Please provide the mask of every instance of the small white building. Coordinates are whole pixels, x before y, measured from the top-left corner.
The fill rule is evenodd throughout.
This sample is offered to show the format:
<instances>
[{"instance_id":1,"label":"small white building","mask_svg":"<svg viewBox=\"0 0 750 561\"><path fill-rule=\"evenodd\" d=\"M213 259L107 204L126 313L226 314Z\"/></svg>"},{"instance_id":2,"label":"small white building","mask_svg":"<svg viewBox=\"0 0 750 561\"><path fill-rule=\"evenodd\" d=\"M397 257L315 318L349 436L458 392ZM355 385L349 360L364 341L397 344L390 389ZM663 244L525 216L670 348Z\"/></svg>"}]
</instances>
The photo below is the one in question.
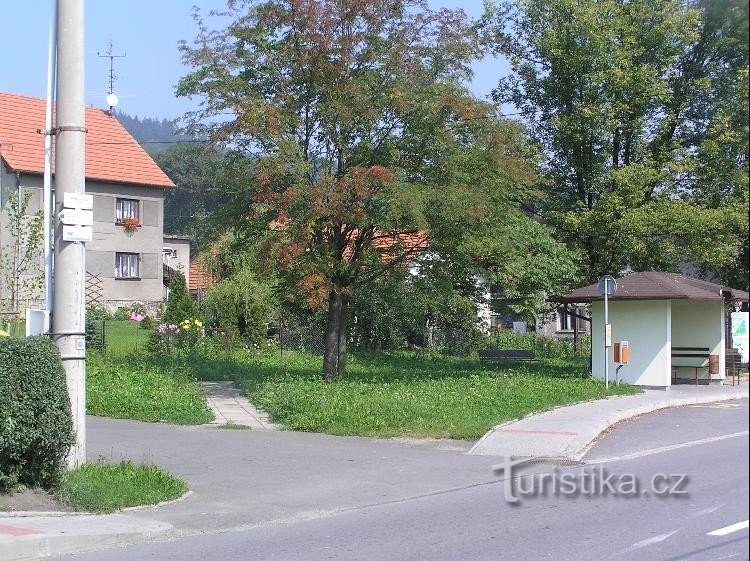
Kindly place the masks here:
<instances>
[{"instance_id":1,"label":"small white building","mask_svg":"<svg viewBox=\"0 0 750 561\"><path fill-rule=\"evenodd\" d=\"M609 322L611 326L611 343L628 341L630 361L620 369L619 379L627 383L644 387L667 388L676 382L709 383L721 383L725 377L725 349L732 346L726 341L727 302L748 302L748 292L672 273L654 272L641 272L616 279L617 291L609 300ZM596 285L590 285L573 291L555 300L564 303L591 303L592 323L592 376L604 379L604 303ZM618 364L614 362L613 349L609 347L607 354L609 365L610 380L614 380Z\"/></svg>"}]
</instances>

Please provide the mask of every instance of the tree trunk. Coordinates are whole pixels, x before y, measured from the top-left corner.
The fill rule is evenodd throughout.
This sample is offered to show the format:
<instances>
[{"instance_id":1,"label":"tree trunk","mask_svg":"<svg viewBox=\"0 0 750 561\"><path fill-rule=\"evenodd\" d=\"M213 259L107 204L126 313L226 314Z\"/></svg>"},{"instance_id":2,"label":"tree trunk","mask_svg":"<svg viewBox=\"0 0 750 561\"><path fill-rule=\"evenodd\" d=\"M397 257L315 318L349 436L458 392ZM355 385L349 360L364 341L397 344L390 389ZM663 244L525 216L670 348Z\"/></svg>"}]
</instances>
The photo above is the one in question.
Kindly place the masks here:
<instances>
[{"instance_id":1,"label":"tree trunk","mask_svg":"<svg viewBox=\"0 0 750 561\"><path fill-rule=\"evenodd\" d=\"M325 381L331 380L336 373L337 369L340 326L341 316L342 296L340 292L334 288L329 293L327 326L326 333L324 359L322 376Z\"/></svg>"},{"instance_id":2,"label":"tree trunk","mask_svg":"<svg viewBox=\"0 0 750 561\"><path fill-rule=\"evenodd\" d=\"M338 343L338 354L337 375L341 378L346 377L347 347L348 325L348 303L349 299L347 295L343 294L339 296L341 300L340 313Z\"/></svg>"}]
</instances>

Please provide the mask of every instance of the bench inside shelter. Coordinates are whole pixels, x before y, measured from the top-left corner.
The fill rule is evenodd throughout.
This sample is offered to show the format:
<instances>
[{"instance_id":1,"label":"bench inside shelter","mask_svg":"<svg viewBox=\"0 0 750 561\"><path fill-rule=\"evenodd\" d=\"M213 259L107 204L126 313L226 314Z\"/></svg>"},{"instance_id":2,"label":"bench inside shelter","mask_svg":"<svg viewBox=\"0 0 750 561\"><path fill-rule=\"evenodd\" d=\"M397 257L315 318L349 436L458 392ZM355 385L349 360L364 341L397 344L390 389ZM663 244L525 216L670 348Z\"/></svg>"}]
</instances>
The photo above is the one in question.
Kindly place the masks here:
<instances>
[{"instance_id":1,"label":"bench inside shelter","mask_svg":"<svg viewBox=\"0 0 750 561\"><path fill-rule=\"evenodd\" d=\"M699 385L699 370L707 368L710 382L710 375L719 373L718 362L719 355L711 355L709 347L671 347L672 378L674 383L677 377L677 367L695 368L695 384Z\"/></svg>"}]
</instances>

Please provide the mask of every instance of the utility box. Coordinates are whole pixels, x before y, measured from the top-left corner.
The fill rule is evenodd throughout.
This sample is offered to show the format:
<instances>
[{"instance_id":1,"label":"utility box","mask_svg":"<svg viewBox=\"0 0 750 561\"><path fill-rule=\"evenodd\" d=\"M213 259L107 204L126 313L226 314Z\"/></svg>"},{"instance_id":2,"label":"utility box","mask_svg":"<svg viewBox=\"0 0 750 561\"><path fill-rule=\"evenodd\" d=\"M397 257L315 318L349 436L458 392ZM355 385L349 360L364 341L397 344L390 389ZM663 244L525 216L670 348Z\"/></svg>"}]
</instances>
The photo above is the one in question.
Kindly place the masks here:
<instances>
[{"instance_id":1,"label":"utility box","mask_svg":"<svg viewBox=\"0 0 750 561\"><path fill-rule=\"evenodd\" d=\"M719 354L713 354L709 356L708 367L708 374L719 374Z\"/></svg>"},{"instance_id":2,"label":"utility box","mask_svg":"<svg viewBox=\"0 0 750 561\"><path fill-rule=\"evenodd\" d=\"M49 324L49 311L42 309L38 309L26 308L26 320L25 325L26 333L26 337L41 335L47 332Z\"/></svg>"},{"instance_id":3,"label":"utility box","mask_svg":"<svg viewBox=\"0 0 750 561\"><path fill-rule=\"evenodd\" d=\"M621 364L629 364L629 341L614 342L613 357L613 362Z\"/></svg>"}]
</instances>

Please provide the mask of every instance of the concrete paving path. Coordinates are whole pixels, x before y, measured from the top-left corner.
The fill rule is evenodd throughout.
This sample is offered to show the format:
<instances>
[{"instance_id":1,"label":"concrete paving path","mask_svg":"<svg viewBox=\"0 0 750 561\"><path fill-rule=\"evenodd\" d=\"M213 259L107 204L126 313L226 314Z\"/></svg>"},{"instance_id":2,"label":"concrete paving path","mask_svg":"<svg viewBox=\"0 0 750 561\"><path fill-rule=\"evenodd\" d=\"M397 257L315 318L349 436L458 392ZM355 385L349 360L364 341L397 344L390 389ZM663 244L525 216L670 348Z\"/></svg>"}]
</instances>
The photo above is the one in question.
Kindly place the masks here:
<instances>
[{"instance_id":1,"label":"concrete paving path","mask_svg":"<svg viewBox=\"0 0 750 561\"><path fill-rule=\"evenodd\" d=\"M254 407L247 399L243 397L232 382L220 381L215 382L201 382L209 406L214 414L215 419L209 424L224 425L228 424L246 426L255 430L278 430L278 426L270 422L268 415Z\"/></svg>"},{"instance_id":2,"label":"concrete paving path","mask_svg":"<svg viewBox=\"0 0 750 561\"><path fill-rule=\"evenodd\" d=\"M679 385L667 390L647 390L638 395L620 396L561 407L495 426L482 437L472 448L469 453L475 455L562 458L580 460L603 432L620 421L662 409L687 405L748 398L748 384L732 386L697 386Z\"/></svg>"}]
</instances>

